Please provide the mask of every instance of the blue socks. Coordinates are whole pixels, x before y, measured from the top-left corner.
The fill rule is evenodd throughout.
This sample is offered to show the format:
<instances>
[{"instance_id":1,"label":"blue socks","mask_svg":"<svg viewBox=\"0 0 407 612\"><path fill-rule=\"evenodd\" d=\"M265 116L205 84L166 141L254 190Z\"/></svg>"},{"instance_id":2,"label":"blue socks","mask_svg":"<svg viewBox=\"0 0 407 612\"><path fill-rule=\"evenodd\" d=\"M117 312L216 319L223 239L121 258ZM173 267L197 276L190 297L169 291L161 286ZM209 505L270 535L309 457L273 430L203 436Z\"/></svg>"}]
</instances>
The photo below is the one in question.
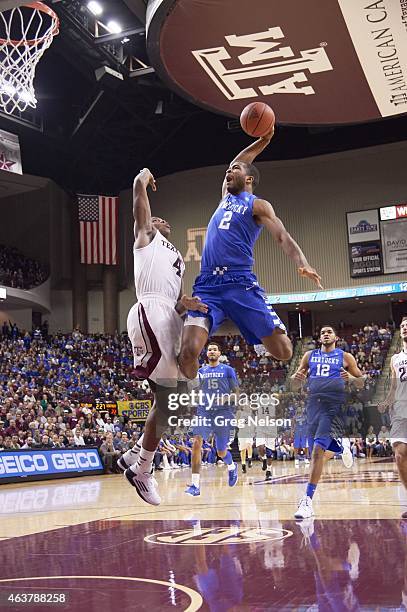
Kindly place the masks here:
<instances>
[{"instance_id":1,"label":"blue socks","mask_svg":"<svg viewBox=\"0 0 407 612\"><path fill-rule=\"evenodd\" d=\"M227 452L226 456L222 458L225 464L230 465L234 462L233 461L232 456L230 451L227 451Z\"/></svg>"},{"instance_id":2,"label":"blue socks","mask_svg":"<svg viewBox=\"0 0 407 612\"><path fill-rule=\"evenodd\" d=\"M312 499L316 489L317 485L309 483L308 483L306 491L306 495Z\"/></svg>"}]
</instances>

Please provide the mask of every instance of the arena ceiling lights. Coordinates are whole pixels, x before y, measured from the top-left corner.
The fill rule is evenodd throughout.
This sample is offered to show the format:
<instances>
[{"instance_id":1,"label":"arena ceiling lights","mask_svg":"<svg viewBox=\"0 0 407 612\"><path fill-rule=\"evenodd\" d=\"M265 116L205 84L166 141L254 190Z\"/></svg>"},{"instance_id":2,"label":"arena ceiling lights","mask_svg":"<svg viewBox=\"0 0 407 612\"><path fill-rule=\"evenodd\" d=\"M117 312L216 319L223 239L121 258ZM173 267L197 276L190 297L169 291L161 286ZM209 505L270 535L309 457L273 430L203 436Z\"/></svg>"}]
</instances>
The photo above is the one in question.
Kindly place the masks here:
<instances>
[{"instance_id":1,"label":"arena ceiling lights","mask_svg":"<svg viewBox=\"0 0 407 612\"><path fill-rule=\"evenodd\" d=\"M117 35L122 33L123 29L121 25L114 19L109 20L107 24L102 23L100 20L96 19L94 35L97 38L104 35L100 33L100 29L102 29L102 32L109 34ZM101 16L104 11L103 7L100 3L95 0L91 0L91 1L87 3L87 8L96 18Z\"/></svg>"},{"instance_id":2,"label":"arena ceiling lights","mask_svg":"<svg viewBox=\"0 0 407 612\"><path fill-rule=\"evenodd\" d=\"M100 4L100 3L95 0L91 0L87 5L88 10L95 16L99 16L103 14L103 8Z\"/></svg>"}]
</instances>

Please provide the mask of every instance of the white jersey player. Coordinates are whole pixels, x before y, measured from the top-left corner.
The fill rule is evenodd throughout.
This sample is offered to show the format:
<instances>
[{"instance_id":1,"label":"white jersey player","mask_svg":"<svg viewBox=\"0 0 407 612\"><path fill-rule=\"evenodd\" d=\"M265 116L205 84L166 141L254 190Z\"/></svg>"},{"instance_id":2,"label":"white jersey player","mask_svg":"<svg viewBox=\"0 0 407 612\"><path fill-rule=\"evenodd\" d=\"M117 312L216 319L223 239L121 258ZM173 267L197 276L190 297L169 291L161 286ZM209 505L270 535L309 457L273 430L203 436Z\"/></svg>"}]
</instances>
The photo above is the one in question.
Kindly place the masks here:
<instances>
[{"instance_id":1,"label":"white jersey player","mask_svg":"<svg viewBox=\"0 0 407 612\"><path fill-rule=\"evenodd\" d=\"M393 355L391 359L391 384L389 392L384 402L378 405L379 412L383 412L389 408L391 423L390 438L395 454L396 463L401 481L407 490L407 316L402 318L400 326L400 333L403 349L398 353ZM407 512L403 512L402 518L407 519Z\"/></svg>"},{"instance_id":2,"label":"white jersey player","mask_svg":"<svg viewBox=\"0 0 407 612\"><path fill-rule=\"evenodd\" d=\"M153 217L152 222L160 226L149 244L143 247L134 246L134 265L135 285L138 301L131 309L128 315L127 324L128 333L133 349L135 373L137 378L148 379L161 386L170 387L176 386L178 375L177 357L179 353L183 324L183 320L175 308L181 293L182 278L185 270L185 265L180 253L167 238L171 227L163 228L161 219Z\"/></svg>"},{"instance_id":3,"label":"white jersey player","mask_svg":"<svg viewBox=\"0 0 407 612\"><path fill-rule=\"evenodd\" d=\"M252 421L253 421L254 413L249 402L246 404L241 406L236 414L236 418L239 422L238 437L238 445L241 458L242 472L246 474L246 457L248 461L248 467L252 468L253 441L255 434L255 427Z\"/></svg>"},{"instance_id":4,"label":"white jersey player","mask_svg":"<svg viewBox=\"0 0 407 612\"><path fill-rule=\"evenodd\" d=\"M258 421L256 428L256 447L262 460L262 470L266 472L265 480L272 480L272 465L273 455L276 448L277 428L268 424L268 420L275 419L275 414L276 410L275 405L271 399L267 404L261 403L256 410L256 414Z\"/></svg>"},{"instance_id":5,"label":"white jersey player","mask_svg":"<svg viewBox=\"0 0 407 612\"><path fill-rule=\"evenodd\" d=\"M392 377L396 381L393 406L390 411L392 421L392 425L394 425L395 421L404 421L405 431L401 441L407 443L407 347L398 353L393 355L391 359L391 367Z\"/></svg>"},{"instance_id":6,"label":"white jersey player","mask_svg":"<svg viewBox=\"0 0 407 612\"><path fill-rule=\"evenodd\" d=\"M179 352L183 325L182 316L189 310L198 310L206 314L207 309L198 298L190 298L182 294L182 279L185 267L181 254L169 240L171 228L168 222L157 217L152 217L147 190L148 185L155 191L156 187L154 178L150 171L146 168L139 173L134 182L133 200L134 228L134 266L135 284L138 301L130 310L127 321L128 333L133 348L135 373L138 378L147 379L155 396L154 404L146 421L144 433L134 448L124 454L118 463L130 484L135 487L140 497L149 504L157 505L161 502L157 489L155 480L152 476L152 463L157 446L168 423L168 395L176 390L178 375L177 357Z\"/></svg>"}]
</instances>

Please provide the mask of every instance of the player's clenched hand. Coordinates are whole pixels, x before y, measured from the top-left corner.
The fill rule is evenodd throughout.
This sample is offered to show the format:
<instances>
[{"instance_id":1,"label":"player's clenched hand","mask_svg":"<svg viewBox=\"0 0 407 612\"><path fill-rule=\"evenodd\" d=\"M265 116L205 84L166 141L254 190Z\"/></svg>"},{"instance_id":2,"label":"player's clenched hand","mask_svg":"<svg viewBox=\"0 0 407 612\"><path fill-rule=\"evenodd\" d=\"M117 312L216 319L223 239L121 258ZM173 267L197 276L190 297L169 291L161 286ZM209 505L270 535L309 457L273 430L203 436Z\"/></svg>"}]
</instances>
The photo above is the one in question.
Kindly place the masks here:
<instances>
[{"instance_id":1,"label":"player's clenched hand","mask_svg":"<svg viewBox=\"0 0 407 612\"><path fill-rule=\"evenodd\" d=\"M198 311L205 314L208 312L208 308L206 304L202 303L201 299L198 296L194 297L190 297L184 294L181 298L181 302L185 309L193 311Z\"/></svg>"},{"instance_id":2,"label":"player's clenched hand","mask_svg":"<svg viewBox=\"0 0 407 612\"><path fill-rule=\"evenodd\" d=\"M350 376L348 372L343 368L341 368L340 373L341 379L345 381L345 382L349 382L350 378Z\"/></svg>"},{"instance_id":3,"label":"player's clenched hand","mask_svg":"<svg viewBox=\"0 0 407 612\"><path fill-rule=\"evenodd\" d=\"M298 272L301 276L306 277L314 281L314 282L320 290L324 288L321 284L321 276L317 273L315 269L309 266L306 266L298 268Z\"/></svg>"},{"instance_id":4,"label":"player's clenched hand","mask_svg":"<svg viewBox=\"0 0 407 612\"><path fill-rule=\"evenodd\" d=\"M153 191L157 191L156 183L153 175L151 172L148 168L145 168L140 171L139 175L145 182L146 186L150 185Z\"/></svg>"}]
</instances>

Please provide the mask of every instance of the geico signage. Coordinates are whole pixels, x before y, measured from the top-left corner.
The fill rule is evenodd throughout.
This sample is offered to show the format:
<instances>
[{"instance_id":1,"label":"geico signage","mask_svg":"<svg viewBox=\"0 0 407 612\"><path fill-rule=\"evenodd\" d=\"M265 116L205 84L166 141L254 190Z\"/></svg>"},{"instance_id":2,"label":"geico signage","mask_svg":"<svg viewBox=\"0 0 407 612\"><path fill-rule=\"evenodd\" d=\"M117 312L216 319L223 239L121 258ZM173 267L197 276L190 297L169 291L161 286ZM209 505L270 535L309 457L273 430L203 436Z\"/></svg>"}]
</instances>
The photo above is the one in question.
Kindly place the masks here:
<instances>
[{"instance_id":1,"label":"geico signage","mask_svg":"<svg viewBox=\"0 0 407 612\"><path fill-rule=\"evenodd\" d=\"M54 483L49 486L21 488L2 491L0 488L0 515L5 514L11 514L22 511L26 512L52 508L59 509L75 505L94 503L98 500L100 493L100 483L98 479L93 482L79 483L57 486Z\"/></svg>"},{"instance_id":2,"label":"geico signage","mask_svg":"<svg viewBox=\"0 0 407 612\"><path fill-rule=\"evenodd\" d=\"M91 469L101 469L101 464L100 459L96 450L85 450L83 451L62 452L48 451L50 452L14 453L0 453L0 476L25 474L29 475L38 473L40 474L53 473Z\"/></svg>"}]
</instances>

